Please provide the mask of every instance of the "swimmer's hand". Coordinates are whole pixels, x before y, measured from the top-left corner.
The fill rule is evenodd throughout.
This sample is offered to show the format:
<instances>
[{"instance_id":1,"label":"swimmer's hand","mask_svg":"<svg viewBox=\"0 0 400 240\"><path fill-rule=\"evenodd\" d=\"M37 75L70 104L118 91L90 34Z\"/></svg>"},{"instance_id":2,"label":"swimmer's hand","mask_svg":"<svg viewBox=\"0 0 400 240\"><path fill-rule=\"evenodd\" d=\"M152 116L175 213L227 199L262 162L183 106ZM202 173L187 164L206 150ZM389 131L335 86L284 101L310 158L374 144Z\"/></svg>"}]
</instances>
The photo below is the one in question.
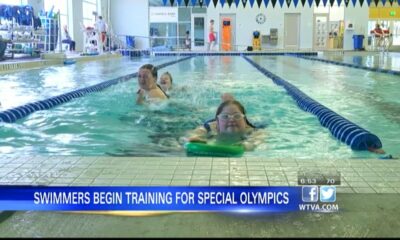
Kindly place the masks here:
<instances>
[{"instance_id":1,"label":"swimmer's hand","mask_svg":"<svg viewBox=\"0 0 400 240\"><path fill-rule=\"evenodd\" d=\"M382 149L378 149L370 147L369 146L368 151L369 151L379 154L385 154L385 151Z\"/></svg>"},{"instance_id":2,"label":"swimmer's hand","mask_svg":"<svg viewBox=\"0 0 400 240\"><path fill-rule=\"evenodd\" d=\"M136 103L138 104L142 104L144 102L144 98L145 92L143 89L139 89L137 92L137 96Z\"/></svg>"},{"instance_id":3,"label":"swimmer's hand","mask_svg":"<svg viewBox=\"0 0 400 240\"><path fill-rule=\"evenodd\" d=\"M190 137L185 140L188 142L195 142L202 143L206 143L208 142L204 139L198 136L192 136L194 137Z\"/></svg>"},{"instance_id":4,"label":"swimmer's hand","mask_svg":"<svg viewBox=\"0 0 400 240\"><path fill-rule=\"evenodd\" d=\"M144 96L145 91L142 89L138 89L137 94L140 95Z\"/></svg>"}]
</instances>

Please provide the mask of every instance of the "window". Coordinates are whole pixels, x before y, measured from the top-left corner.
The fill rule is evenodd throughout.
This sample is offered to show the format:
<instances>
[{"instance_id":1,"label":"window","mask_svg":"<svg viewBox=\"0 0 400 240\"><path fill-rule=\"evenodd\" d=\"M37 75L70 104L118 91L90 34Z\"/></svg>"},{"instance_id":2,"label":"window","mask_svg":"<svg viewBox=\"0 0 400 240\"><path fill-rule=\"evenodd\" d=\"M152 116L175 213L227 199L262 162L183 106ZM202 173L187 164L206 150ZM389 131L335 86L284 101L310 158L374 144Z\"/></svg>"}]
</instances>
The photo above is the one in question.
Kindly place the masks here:
<instances>
[{"instance_id":1,"label":"window","mask_svg":"<svg viewBox=\"0 0 400 240\"><path fill-rule=\"evenodd\" d=\"M95 17L94 12L97 12L97 0L82 0L83 18L83 23L85 27L92 26L93 28L95 21Z\"/></svg>"},{"instance_id":2,"label":"window","mask_svg":"<svg viewBox=\"0 0 400 240\"><path fill-rule=\"evenodd\" d=\"M53 12L55 13L59 11L60 11L60 26L68 25L68 1L66 0L61 0L63 1L57 0L44 0L44 8L46 12L50 11L53 7L54 6Z\"/></svg>"}]
</instances>

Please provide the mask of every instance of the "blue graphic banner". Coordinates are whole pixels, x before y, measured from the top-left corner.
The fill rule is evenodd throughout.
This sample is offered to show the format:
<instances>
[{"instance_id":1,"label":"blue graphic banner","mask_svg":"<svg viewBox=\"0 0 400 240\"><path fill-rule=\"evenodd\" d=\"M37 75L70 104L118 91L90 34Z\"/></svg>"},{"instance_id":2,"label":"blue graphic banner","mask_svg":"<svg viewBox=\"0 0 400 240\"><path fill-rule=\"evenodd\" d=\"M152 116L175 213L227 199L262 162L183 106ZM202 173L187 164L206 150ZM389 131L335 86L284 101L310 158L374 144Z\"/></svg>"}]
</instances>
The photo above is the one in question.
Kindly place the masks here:
<instances>
[{"instance_id":1,"label":"blue graphic banner","mask_svg":"<svg viewBox=\"0 0 400 240\"><path fill-rule=\"evenodd\" d=\"M158 187L86 187L81 186L71 187L45 187L23 186L0 186L0 211L5 210L16 211L20 210L25 211L98 211L116 210L145 211L243 211L280 212L299 211L299 204L303 204L302 191L302 187ZM306 196L312 196L317 193L316 188L309 193L307 192Z\"/></svg>"}]
</instances>

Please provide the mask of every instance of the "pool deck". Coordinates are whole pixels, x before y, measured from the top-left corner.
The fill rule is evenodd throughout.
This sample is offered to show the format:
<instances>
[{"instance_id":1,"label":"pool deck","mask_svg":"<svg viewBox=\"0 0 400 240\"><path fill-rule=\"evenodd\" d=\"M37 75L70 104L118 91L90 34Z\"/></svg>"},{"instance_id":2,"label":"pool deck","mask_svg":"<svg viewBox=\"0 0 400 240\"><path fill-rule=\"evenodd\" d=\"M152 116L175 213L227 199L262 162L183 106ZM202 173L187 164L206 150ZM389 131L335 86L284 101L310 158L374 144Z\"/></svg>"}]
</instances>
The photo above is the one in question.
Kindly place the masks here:
<instances>
[{"instance_id":1,"label":"pool deck","mask_svg":"<svg viewBox=\"0 0 400 240\"><path fill-rule=\"evenodd\" d=\"M0 157L0 185L34 185L57 186L298 186L298 170L319 172L328 174L337 171L341 174L341 184L337 188L337 193L385 193L400 194L400 161L393 159L389 160L367 159L332 160L272 159L252 157L248 158L211 158L179 157L89 157L43 156L9 157L4 155Z\"/></svg>"},{"instance_id":2,"label":"pool deck","mask_svg":"<svg viewBox=\"0 0 400 240\"><path fill-rule=\"evenodd\" d=\"M27 69L45 67L57 65L63 65L65 60L69 59L73 59L77 62L82 62L104 60L123 57L118 53L107 53L99 55L89 56L82 56L78 53L55 53L53 54L45 54L42 58L30 59L13 59L0 62L0 73L3 73L13 71L17 71Z\"/></svg>"}]
</instances>

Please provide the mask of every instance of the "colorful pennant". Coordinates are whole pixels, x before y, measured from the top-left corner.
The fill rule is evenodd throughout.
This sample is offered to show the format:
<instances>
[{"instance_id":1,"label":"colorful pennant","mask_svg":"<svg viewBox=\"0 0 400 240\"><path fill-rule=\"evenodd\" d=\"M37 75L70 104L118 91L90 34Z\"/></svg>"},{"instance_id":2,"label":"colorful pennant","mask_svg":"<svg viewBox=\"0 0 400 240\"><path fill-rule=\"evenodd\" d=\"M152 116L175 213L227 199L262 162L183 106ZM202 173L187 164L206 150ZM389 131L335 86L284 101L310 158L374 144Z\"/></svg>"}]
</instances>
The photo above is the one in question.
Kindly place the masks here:
<instances>
[{"instance_id":1,"label":"colorful pennant","mask_svg":"<svg viewBox=\"0 0 400 240\"><path fill-rule=\"evenodd\" d=\"M235 3L237 9L241 1L244 8L246 7L248 1L250 1L250 6L253 8L255 1L260 9L263 1L264 5L267 9L270 1L274 9L277 2L278 2L282 9L285 1L288 8L289 8L293 1L294 6L297 7L299 0L217 0L212 0L214 7L218 7L217 6L219 2L223 8L226 2L231 9L232 4ZM190 2L193 7L197 5L201 7L205 6L209 7L211 0L180 0L176 0L176 6L180 6L184 3L187 8ZM354 8L358 1L361 7L362 7L365 1L370 7L372 0L344 0L345 6L348 7L351 1ZM318 8L322 0L304 0L300 0L303 8L305 5L307 1L310 8L312 6L314 2ZM323 0L322 1L323 5L325 8L329 1L329 5L332 6L336 3L334 2L337 1L338 6L340 6L343 0ZM388 1L392 7L393 3L397 1L395 0L373 0L373 1L377 7L380 1L384 7ZM175 6L175 0L162 0L163 5L166 6L169 1L171 6ZM398 3L400 6L400 0L397 0Z\"/></svg>"},{"instance_id":2,"label":"colorful pennant","mask_svg":"<svg viewBox=\"0 0 400 240\"><path fill-rule=\"evenodd\" d=\"M251 9L253 7L255 0L249 0L250 2Z\"/></svg>"}]
</instances>

